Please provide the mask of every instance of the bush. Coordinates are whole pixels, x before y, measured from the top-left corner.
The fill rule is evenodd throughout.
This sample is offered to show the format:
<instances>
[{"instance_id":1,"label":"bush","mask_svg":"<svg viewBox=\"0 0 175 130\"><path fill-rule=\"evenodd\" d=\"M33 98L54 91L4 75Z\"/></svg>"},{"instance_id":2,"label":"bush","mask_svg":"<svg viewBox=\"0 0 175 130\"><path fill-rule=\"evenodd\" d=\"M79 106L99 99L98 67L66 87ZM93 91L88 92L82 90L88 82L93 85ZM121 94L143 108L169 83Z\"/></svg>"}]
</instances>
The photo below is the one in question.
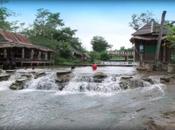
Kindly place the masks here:
<instances>
[{"instance_id":1,"label":"bush","mask_svg":"<svg viewBox=\"0 0 175 130\"><path fill-rule=\"evenodd\" d=\"M105 61L110 59L110 55L108 54L106 53L108 52L102 52L100 55L100 60L101 60Z\"/></svg>"}]
</instances>

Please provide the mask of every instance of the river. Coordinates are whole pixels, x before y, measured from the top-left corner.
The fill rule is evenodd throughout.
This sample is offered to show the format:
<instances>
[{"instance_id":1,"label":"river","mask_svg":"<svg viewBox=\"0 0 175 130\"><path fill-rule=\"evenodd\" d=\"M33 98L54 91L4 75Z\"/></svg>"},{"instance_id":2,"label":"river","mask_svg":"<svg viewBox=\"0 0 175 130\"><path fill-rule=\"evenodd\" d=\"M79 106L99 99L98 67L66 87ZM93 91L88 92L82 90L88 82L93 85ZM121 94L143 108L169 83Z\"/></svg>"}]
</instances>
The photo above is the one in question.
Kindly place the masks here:
<instances>
[{"instance_id":1,"label":"river","mask_svg":"<svg viewBox=\"0 0 175 130\"><path fill-rule=\"evenodd\" d=\"M136 75L137 73L134 67L99 67L97 71L105 73L108 77L101 83L96 83L90 80L94 73L90 67L78 67L73 70L73 77L63 90L58 90L58 85L56 84L54 79L57 68L51 69L38 69L41 71L45 71L46 75L37 79L33 79L27 82L23 90L10 90L9 87L19 75L22 72L28 72L32 70L19 69L11 76L9 80L0 82L0 129L5 130L18 130L23 129L27 130L50 129L61 130L73 129L87 130L85 129L96 130L114 130L112 129L121 130L146 130L145 122L151 118L158 119L162 119L162 112L174 109L175 104L173 96L167 93L165 85L160 84L157 77L153 77L155 84L137 88L124 90L119 87L119 79L124 75ZM80 91L80 86L85 89Z\"/></svg>"}]
</instances>

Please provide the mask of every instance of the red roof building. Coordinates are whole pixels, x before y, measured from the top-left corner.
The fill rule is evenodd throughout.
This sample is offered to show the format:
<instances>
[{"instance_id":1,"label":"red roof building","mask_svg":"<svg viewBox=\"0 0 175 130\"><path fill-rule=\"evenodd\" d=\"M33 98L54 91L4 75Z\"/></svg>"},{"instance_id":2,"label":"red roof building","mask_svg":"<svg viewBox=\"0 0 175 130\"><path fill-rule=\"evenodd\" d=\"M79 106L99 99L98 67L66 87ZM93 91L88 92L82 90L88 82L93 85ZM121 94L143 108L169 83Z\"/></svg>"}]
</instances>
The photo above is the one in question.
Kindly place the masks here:
<instances>
[{"instance_id":1,"label":"red roof building","mask_svg":"<svg viewBox=\"0 0 175 130\"><path fill-rule=\"evenodd\" d=\"M0 30L0 64L5 66L8 64L9 66L13 65L18 67L22 66L37 65L45 65L52 64L53 62L53 50L43 47L32 44L28 39L28 38L20 34L15 33L6 31Z\"/></svg>"}]
</instances>

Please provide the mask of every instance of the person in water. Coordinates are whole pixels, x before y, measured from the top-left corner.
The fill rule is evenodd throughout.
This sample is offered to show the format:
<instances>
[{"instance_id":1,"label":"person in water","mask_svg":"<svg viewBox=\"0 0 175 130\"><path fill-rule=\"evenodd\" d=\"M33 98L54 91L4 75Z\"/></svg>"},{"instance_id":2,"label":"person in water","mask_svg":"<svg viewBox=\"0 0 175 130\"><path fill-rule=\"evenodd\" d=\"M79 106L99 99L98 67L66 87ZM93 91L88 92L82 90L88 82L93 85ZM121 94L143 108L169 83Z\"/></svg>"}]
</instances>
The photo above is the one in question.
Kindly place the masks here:
<instances>
[{"instance_id":1,"label":"person in water","mask_svg":"<svg viewBox=\"0 0 175 130\"><path fill-rule=\"evenodd\" d=\"M92 68L94 72L97 68L97 64L93 63L95 64L92 64Z\"/></svg>"}]
</instances>

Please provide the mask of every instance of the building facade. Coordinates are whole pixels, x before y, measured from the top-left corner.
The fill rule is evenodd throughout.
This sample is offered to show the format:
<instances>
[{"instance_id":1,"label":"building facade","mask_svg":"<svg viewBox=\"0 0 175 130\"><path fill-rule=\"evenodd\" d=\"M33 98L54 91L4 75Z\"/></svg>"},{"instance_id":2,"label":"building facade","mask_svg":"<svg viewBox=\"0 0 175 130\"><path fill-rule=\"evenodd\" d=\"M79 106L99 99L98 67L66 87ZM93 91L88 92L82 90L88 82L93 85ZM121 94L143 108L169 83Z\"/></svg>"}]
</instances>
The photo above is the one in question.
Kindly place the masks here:
<instances>
[{"instance_id":1,"label":"building facade","mask_svg":"<svg viewBox=\"0 0 175 130\"><path fill-rule=\"evenodd\" d=\"M7 69L12 67L31 66L44 65L48 65L53 64L53 57L54 51L50 49L35 45L34 45L24 36L20 34L0 30L0 65L3 65L3 68L7 68Z\"/></svg>"},{"instance_id":2,"label":"building facade","mask_svg":"<svg viewBox=\"0 0 175 130\"><path fill-rule=\"evenodd\" d=\"M132 38L129 40L134 44L135 50L135 61L137 61L137 62L142 60L145 63L154 63L155 61L156 52L158 37L159 37L160 25L152 21L141 28L134 33L132 34ZM163 30L163 35L161 41L160 53L159 58L160 62L166 64L172 62L172 56L174 55L175 51L175 49L174 49L170 47L172 45L166 40L166 36L168 32L168 31L165 27Z\"/></svg>"}]
</instances>

